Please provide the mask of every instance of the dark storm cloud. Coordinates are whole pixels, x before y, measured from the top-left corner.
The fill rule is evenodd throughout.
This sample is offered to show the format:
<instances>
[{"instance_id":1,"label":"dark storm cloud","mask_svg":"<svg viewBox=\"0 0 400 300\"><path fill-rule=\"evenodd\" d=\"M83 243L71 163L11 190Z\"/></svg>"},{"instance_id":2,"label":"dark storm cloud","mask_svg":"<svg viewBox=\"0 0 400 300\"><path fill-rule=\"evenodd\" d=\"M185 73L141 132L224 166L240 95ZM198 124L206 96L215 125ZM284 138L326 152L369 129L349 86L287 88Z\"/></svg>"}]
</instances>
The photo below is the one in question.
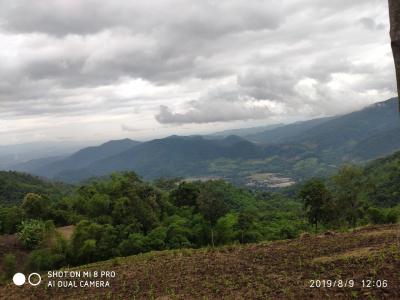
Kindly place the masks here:
<instances>
[{"instance_id":1,"label":"dark storm cloud","mask_svg":"<svg viewBox=\"0 0 400 300\"><path fill-rule=\"evenodd\" d=\"M281 16L277 10L276 5L266 1L257 0L250 4L243 1L231 0L214 1L208 0L199 2L195 1L176 0L124 1L120 0L110 1L88 0L84 1L56 0L52 1L48 0L37 2L26 0L16 0L0 2L0 15L3 21L3 26L8 30L22 33L39 32L61 36L71 34L84 35L91 34L108 29L117 27L130 28L135 32L150 34L172 29L202 37L213 37L245 30L256 30L268 28L276 28L281 20Z\"/></svg>"},{"instance_id":2,"label":"dark storm cloud","mask_svg":"<svg viewBox=\"0 0 400 300\"><path fill-rule=\"evenodd\" d=\"M292 15L286 16L288 21L275 32L270 32L266 41L270 43L271 48L252 56L243 71L236 73L236 88L237 94L260 101L271 100L285 110L277 110L278 114L304 114L318 115L343 113L392 95L394 90L394 81L392 61L387 34L381 30L387 28L387 18L382 1L333 1L329 2L313 1L294 1ZM237 99L223 92L213 97L204 94L197 102L191 101L193 107L184 112L174 113L166 107L161 108L156 118L159 122L166 123L196 122L195 123L209 122L213 114L206 107L221 106L223 110L229 109L229 100L237 108ZM242 119L253 119L262 118L262 109L260 114L247 115ZM358 23L353 21L355 16L366 16L360 18ZM244 111L248 112L246 102L242 101ZM225 103L221 103L218 99L226 97ZM236 115L232 114L232 120L236 120ZM219 120L226 121L226 115ZM383 9L377 14L378 8ZM298 4L303 4L302 10ZM381 34L374 34L377 30ZM264 118L270 114L264 114Z\"/></svg>"},{"instance_id":3,"label":"dark storm cloud","mask_svg":"<svg viewBox=\"0 0 400 300\"><path fill-rule=\"evenodd\" d=\"M386 4L378 0L338 0L334 1L304 0L269 1L265 0L214 0L196 1L180 0L136 1L14 0L0 2L0 42L4 45L0 51L0 116L24 123L23 117L47 116L54 117L92 114L105 115L127 124L139 102L143 110L135 116L147 120L145 126L152 127L156 121L163 124L205 123L263 119L276 115L302 114L307 115L340 113L369 103L384 98L394 91L393 69L387 35L388 30ZM120 130L129 131L129 126L117 125ZM340 103L347 96L346 104Z\"/></svg>"},{"instance_id":4,"label":"dark storm cloud","mask_svg":"<svg viewBox=\"0 0 400 300\"><path fill-rule=\"evenodd\" d=\"M21 76L37 79L50 78L58 78L61 85L74 86L108 84L124 75L136 78L143 78L162 84L191 77L206 78L226 74L224 70L205 69L201 65L201 61L220 52L225 37L243 32L276 29L283 20L282 9L270 7L264 1L256 1L254 5L249 5L241 1L207 1L189 4L185 1L149 1L145 3L121 1L45 1L37 2L16 0L18 1L0 3L0 23L7 32L26 35L28 39L24 46L28 49L18 49L24 64L19 69Z\"/></svg>"}]
</instances>

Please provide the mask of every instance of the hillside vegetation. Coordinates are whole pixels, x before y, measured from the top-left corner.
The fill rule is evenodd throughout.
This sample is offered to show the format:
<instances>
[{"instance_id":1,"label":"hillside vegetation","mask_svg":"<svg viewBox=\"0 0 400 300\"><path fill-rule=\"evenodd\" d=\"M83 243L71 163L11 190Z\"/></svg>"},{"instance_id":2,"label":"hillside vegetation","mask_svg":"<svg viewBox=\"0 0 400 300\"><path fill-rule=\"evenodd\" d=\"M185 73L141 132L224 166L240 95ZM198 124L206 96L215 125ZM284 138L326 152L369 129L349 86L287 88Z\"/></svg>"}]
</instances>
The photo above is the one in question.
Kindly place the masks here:
<instances>
[{"instance_id":1,"label":"hillside vegetation","mask_svg":"<svg viewBox=\"0 0 400 300\"><path fill-rule=\"evenodd\" d=\"M7 203L21 203L24 197L28 193L37 193L47 197L58 199L65 195L72 190L71 186L65 184L48 181L35 176L30 175L25 173L0 171L0 202Z\"/></svg>"},{"instance_id":2,"label":"hillside vegetation","mask_svg":"<svg viewBox=\"0 0 400 300\"><path fill-rule=\"evenodd\" d=\"M43 278L43 284L35 288L27 286L20 288L10 284L0 288L0 299L181 299L400 299L400 254L397 242L398 228L396 224L391 226L367 227L347 233L331 233L291 240L247 245L238 245L213 249L182 250L155 252L107 261L79 267L73 270L111 270L116 272L116 277L110 279L110 288L45 288L48 278ZM386 288L367 287L370 279L375 283L386 281ZM340 285L340 279L345 287L310 287L313 280L315 285Z\"/></svg>"},{"instance_id":3,"label":"hillside vegetation","mask_svg":"<svg viewBox=\"0 0 400 300\"><path fill-rule=\"evenodd\" d=\"M344 163L363 163L392 153L400 149L400 124L397 108L396 99L391 99L355 112L340 116L318 119L270 128L265 131L243 137L235 136L192 136L188 137L172 136L140 143L129 140L112 141L99 146L83 149L67 158L55 162L39 164L35 162L17 166L17 170L27 171L41 176L45 176L68 182L78 182L94 176L104 176L116 171L134 171L147 180L162 177L191 177L212 176L222 178L236 183L247 184L245 179L257 173L274 173L300 180L311 177L332 174Z\"/></svg>"},{"instance_id":4,"label":"hillside vegetation","mask_svg":"<svg viewBox=\"0 0 400 300\"><path fill-rule=\"evenodd\" d=\"M374 199L374 202L377 203L383 204L387 206L392 206L400 203L400 152L396 152L395 154L389 156L375 161L368 165L365 169L365 175L368 179L369 191L371 199Z\"/></svg>"},{"instance_id":5,"label":"hillside vegetation","mask_svg":"<svg viewBox=\"0 0 400 300\"><path fill-rule=\"evenodd\" d=\"M2 243L12 252L2 252L2 281L7 282L17 267L25 272L36 272L75 266L112 259L115 266L122 274L131 261L118 261L118 257L141 254L134 259L134 270L140 270L143 262L146 281L136 278L137 296L144 299L152 294L174 293L181 297L199 297L205 295L210 298L229 297L235 292L243 298L261 298L263 294L278 298L290 297L297 290L291 290L302 282L304 296L310 295L304 279L359 279L366 275L368 280L378 274L383 274L396 283L398 279L390 277L389 263L397 265L398 255L394 237L397 233L394 225L357 231L351 234L332 234L307 238L304 233L320 234L328 230L344 232L370 224L397 224L400 208L398 200L400 166L399 153L364 166L345 165L329 178L313 178L283 194L242 189L222 180L194 181L188 182L176 179L161 179L151 182L145 181L132 172L115 173L108 179L94 180L77 187L73 193L60 198L29 192L23 198L23 202L0 207L0 233L4 234ZM181 268L190 285L198 280L210 284L199 289L188 289L174 281L158 281L157 276L148 274L149 270L172 271ZM301 236L301 240L264 244L268 241L295 239ZM378 295L386 295L386 290L371 290ZM153 261L152 251L170 250L156 255ZM341 295L349 295L347 290L335 290ZM200 272L200 278L196 277L189 267ZM351 295L367 292L356 288ZM200 265L205 263L205 273L201 273ZM161 283L155 286L145 285L156 281ZM19 246L9 244L16 238ZM365 261L371 263L371 269L366 268ZM320 293L322 289L312 289L314 293ZM397 295L390 289L389 296ZM21 253L18 260L14 253ZM167 257L167 263L159 265ZM178 263L183 261L188 267ZM123 287L121 293L128 292Z\"/></svg>"},{"instance_id":6,"label":"hillside vegetation","mask_svg":"<svg viewBox=\"0 0 400 300\"><path fill-rule=\"evenodd\" d=\"M79 265L120 256L124 256L160 250L219 246L236 243L246 244L268 240L288 239L297 237L303 232L319 232L330 229L339 230L370 224L397 223L400 209L397 196L400 191L397 183L400 166L397 154L384 160L378 160L365 168L349 165L343 167L329 179L313 178L284 194L254 191L236 187L222 180L216 180L188 182L177 180L163 179L152 182L144 181L132 172L112 174L111 178L89 182L77 188L75 192L60 199L53 199L34 193L28 193L20 205L0 207L0 233L16 234L31 252L26 262L26 270L45 270L71 265ZM54 227L76 225L70 240L54 239Z\"/></svg>"}]
</instances>

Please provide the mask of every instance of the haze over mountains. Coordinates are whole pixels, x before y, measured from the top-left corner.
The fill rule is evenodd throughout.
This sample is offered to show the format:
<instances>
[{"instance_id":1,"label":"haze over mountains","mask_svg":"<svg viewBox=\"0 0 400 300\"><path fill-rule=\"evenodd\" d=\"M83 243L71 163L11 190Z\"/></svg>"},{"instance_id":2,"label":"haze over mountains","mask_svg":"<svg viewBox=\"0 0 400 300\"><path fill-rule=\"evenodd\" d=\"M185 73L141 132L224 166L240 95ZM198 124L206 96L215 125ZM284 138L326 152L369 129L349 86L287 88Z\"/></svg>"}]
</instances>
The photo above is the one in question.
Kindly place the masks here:
<instances>
[{"instance_id":1,"label":"haze over mountains","mask_svg":"<svg viewBox=\"0 0 400 300\"><path fill-rule=\"evenodd\" d=\"M33 160L46 158L46 161L53 159L60 159L69 155L83 148L98 142L92 141L54 141L52 142L38 142L17 144L5 145L0 145L0 169L6 169L17 164Z\"/></svg>"},{"instance_id":2,"label":"haze over mountains","mask_svg":"<svg viewBox=\"0 0 400 300\"><path fill-rule=\"evenodd\" d=\"M99 146L86 148L81 150L66 158L55 160L43 159L13 166L12 169L68 182L75 182L95 176L104 176L114 171L133 170L145 178L156 178L166 176L216 176L233 179L243 177L255 173L265 172L278 173L298 179L315 175L327 174L346 162L360 163L389 154L400 149L400 119L396 107L396 99L391 99L355 112L341 116L318 119L286 125L271 126L265 130L235 131L243 136L233 135L217 137L188 136L190 137L174 136L141 143L127 139L108 142Z\"/></svg>"}]
</instances>

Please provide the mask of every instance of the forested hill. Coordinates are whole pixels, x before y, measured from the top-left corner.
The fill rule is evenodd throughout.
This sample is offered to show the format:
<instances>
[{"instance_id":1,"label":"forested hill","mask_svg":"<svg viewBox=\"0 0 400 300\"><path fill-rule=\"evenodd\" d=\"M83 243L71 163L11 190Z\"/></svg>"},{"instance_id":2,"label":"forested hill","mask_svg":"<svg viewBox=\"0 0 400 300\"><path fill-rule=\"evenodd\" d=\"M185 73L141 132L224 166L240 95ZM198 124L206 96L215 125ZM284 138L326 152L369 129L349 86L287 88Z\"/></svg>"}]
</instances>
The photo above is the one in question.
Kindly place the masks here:
<instances>
[{"instance_id":1,"label":"forested hill","mask_svg":"<svg viewBox=\"0 0 400 300\"><path fill-rule=\"evenodd\" d=\"M326 176L337 170L343 164L352 163L363 164L371 160L388 155L400 149L400 118L397 111L396 99L391 99L342 116L312 120L283 126L250 136L246 139L233 135L225 137L175 136L139 143L128 139L110 142L99 146L83 149L67 158L40 165L35 163L33 168L15 169L67 182L78 182L92 177L108 175L116 171L134 171L144 178L149 179L164 177L216 177L230 180L236 183L248 184L247 180L255 174L262 173L266 174L273 173L281 177L289 177L296 181L315 176Z\"/></svg>"},{"instance_id":2,"label":"forested hill","mask_svg":"<svg viewBox=\"0 0 400 300\"><path fill-rule=\"evenodd\" d=\"M323 148L351 146L357 146L358 143L369 140L377 135L385 134L396 129L400 135L400 118L397 107L397 98L393 98L388 100L371 105L361 110L335 117L318 119L291 124L246 137L249 140L268 144L287 143L295 143L313 145L319 148ZM400 139L397 139L398 145L400 145ZM385 143L381 146L384 147Z\"/></svg>"},{"instance_id":3,"label":"forested hill","mask_svg":"<svg viewBox=\"0 0 400 300\"><path fill-rule=\"evenodd\" d=\"M38 177L23 173L16 172L10 171L8 172L4 171L0 171L0 202L9 203L17 203L22 202L24 196L28 193L35 193L50 197L56 199L68 193L73 189L71 186L61 183L57 183L44 180Z\"/></svg>"},{"instance_id":4,"label":"forested hill","mask_svg":"<svg viewBox=\"0 0 400 300\"><path fill-rule=\"evenodd\" d=\"M39 192L26 194L22 203L9 206L0 206L0 233L9 235L14 233L24 251L30 251L24 262L27 272L34 272L58 269L67 266L75 266L103 260L153 251L217 246L242 244L310 236L310 232L351 229L370 224L393 224L398 222L400 207L400 186L398 182L400 152L385 159L378 160L365 167L351 165L340 168L332 177L325 179L312 178L298 186L293 193L282 194L238 188L222 180L196 181L186 181L166 179L149 182L143 180L133 172L114 173L109 179L89 182L81 186L69 195L58 200L46 197ZM287 272L279 258L286 259L289 252L300 259L293 264L293 269L301 271L307 260L310 266L315 266L315 262L340 261L344 252L351 258L358 247L366 259L353 270L365 270L364 262L370 262L373 254L380 263L385 256L387 266L393 262L389 252L375 253L377 244L384 250L390 250L395 236L392 226L378 239L376 233L359 236L349 234L339 249L337 242L330 239L336 235L328 232L329 245L317 236L301 253L293 252L299 245L287 241L276 243L276 248L269 250L272 256L263 262L266 267L275 262L278 272ZM244 264L241 259L239 264L222 265L219 277L233 269L236 279L238 272L243 272L235 267ZM66 227L71 231L66 240L59 238L57 228ZM253 267L263 251L248 259L247 263ZM8 250L2 253L15 262L16 257ZM326 273L328 279L336 274L337 269L333 268L331 273ZM224 144L238 141L237 138L229 138ZM202 263L210 255L207 249L205 256L201 256ZM16 270L12 269L7 273L12 277ZM314 273L299 275L315 277ZM244 259L241 251L236 257ZM343 266L345 272L352 264ZM299 244L305 244L304 239L300 239ZM356 262L361 257L356 253ZM223 261L232 261L228 256ZM307 256L313 250L313 257ZM212 268L215 264L206 264ZM299 286L305 283L298 281ZM17 176L25 175L10 173Z\"/></svg>"},{"instance_id":5,"label":"forested hill","mask_svg":"<svg viewBox=\"0 0 400 300\"><path fill-rule=\"evenodd\" d=\"M80 150L66 158L53 161L49 163L23 164L17 165L14 169L18 171L22 171L48 177L52 177L56 174L64 170L70 170L83 168L94 162L125 151L141 143L127 138L121 140L115 140L104 143L98 146L87 147Z\"/></svg>"},{"instance_id":6,"label":"forested hill","mask_svg":"<svg viewBox=\"0 0 400 300\"><path fill-rule=\"evenodd\" d=\"M400 151L387 157L376 160L366 166L364 170L364 175L366 178L371 196L370 198L374 200L374 202L380 205L391 206L400 203Z\"/></svg>"},{"instance_id":7,"label":"forested hill","mask_svg":"<svg viewBox=\"0 0 400 300\"><path fill-rule=\"evenodd\" d=\"M277 144L287 142L295 139L295 138L311 129L320 125L332 119L333 118L319 118L306 121L297 122L275 128L269 128L266 130L256 133L245 135L244 137L249 140L257 143L268 144Z\"/></svg>"},{"instance_id":8,"label":"forested hill","mask_svg":"<svg viewBox=\"0 0 400 300\"><path fill-rule=\"evenodd\" d=\"M400 118L397 107L397 97L383 102L376 103L361 110L344 115L331 118L319 119L285 126L247 137L249 140L271 144L281 143L293 145L303 146L308 152L312 151L319 160L336 164L341 161L364 161L378 158L392 153L397 150L400 150Z\"/></svg>"},{"instance_id":9,"label":"forested hill","mask_svg":"<svg viewBox=\"0 0 400 300\"><path fill-rule=\"evenodd\" d=\"M55 164L64 165L66 160L54 163L33 171L36 174L53 177L68 182L74 182L96 176L100 176L107 175L115 171L133 170L145 178L159 178L165 176L170 176L175 177L180 176L184 177L192 175L201 175L209 173L208 167L209 161L220 158L239 159L249 159L263 157L264 149L242 138L235 136L229 136L225 138L212 140L197 136L182 137L178 136L172 136L162 139L158 139L136 145L127 149L123 149L118 153L94 161L92 160L86 162L86 164L66 164L65 169L53 168Z\"/></svg>"}]
</instances>

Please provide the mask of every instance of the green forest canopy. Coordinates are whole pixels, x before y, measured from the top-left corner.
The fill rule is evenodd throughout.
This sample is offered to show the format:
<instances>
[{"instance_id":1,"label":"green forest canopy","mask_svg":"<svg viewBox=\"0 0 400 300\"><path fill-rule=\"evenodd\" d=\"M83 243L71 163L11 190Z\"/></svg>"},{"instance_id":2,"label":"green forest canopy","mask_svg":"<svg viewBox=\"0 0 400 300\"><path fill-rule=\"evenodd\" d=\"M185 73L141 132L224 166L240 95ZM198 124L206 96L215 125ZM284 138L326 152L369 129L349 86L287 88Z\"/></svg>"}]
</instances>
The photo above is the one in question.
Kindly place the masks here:
<instances>
[{"instance_id":1,"label":"green forest canopy","mask_svg":"<svg viewBox=\"0 0 400 300\"><path fill-rule=\"evenodd\" d=\"M170 179L164 179L151 182L144 181L132 172L113 174L110 179L95 180L76 188L68 194L61 195L65 190L63 185L57 192L39 180L39 187L48 194L43 194L37 189L31 190L24 185L16 184L25 188L14 204L0 206L0 233L17 233L22 242L33 250L29 259L29 265L37 270L60 267L66 265L75 265L155 250L187 248L293 238L306 231L349 228L370 223L392 223L397 221L400 187L400 152L387 158L376 161L364 168L346 165L330 178L314 178L300 185L287 194L248 190L234 186L222 180L202 182L188 182ZM76 224L71 240L66 241L59 237L48 238L55 235L54 227ZM3 173L9 184L26 176L14 173ZM29 236L36 236L33 240L24 240ZM34 187L34 179L27 177Z\"/></svg>"}]
</instances>

